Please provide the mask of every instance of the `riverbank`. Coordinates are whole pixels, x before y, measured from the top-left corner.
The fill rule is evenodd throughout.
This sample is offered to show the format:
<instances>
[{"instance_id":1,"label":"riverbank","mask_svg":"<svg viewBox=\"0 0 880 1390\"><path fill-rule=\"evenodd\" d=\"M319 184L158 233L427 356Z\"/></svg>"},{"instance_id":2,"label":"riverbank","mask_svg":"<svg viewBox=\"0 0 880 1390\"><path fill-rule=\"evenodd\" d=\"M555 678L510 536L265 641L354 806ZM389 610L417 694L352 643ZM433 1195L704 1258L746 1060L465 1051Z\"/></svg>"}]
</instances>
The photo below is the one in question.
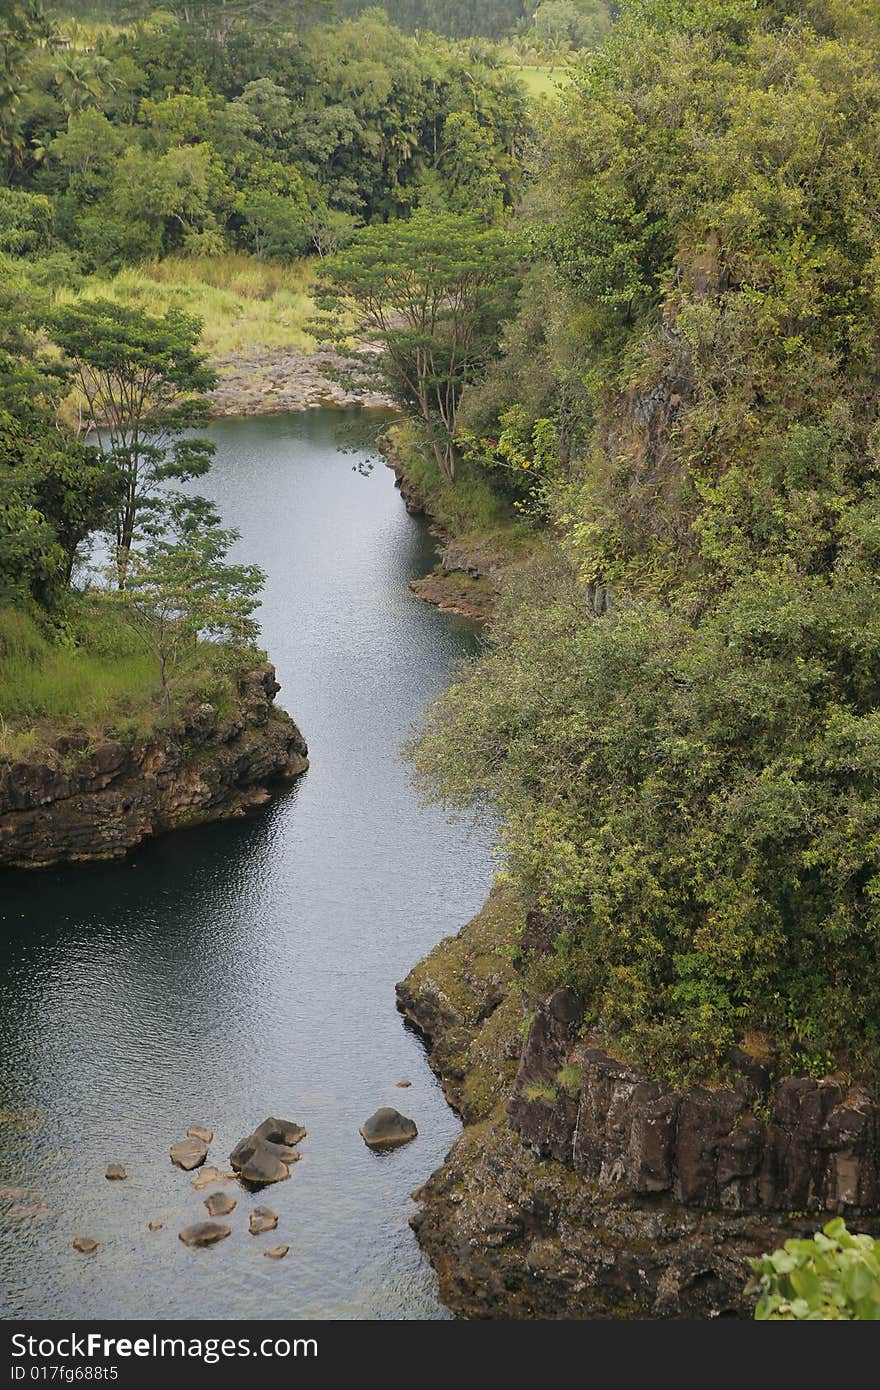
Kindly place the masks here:
<instances>
[{"instance_id":1,"label":"riverbank","mask_svg":"<svg viewBox=\"0 0 880 1390\"><path fill-rule=\"evenodd\" d=\"M403 420L389 427L380 442L387 466L395 473L395 482L409 514L426 518L439 550L438 561L430 573L410 582L409 587L418 597L440 609L482 624L491 622L509 573L528 559L538 542L537 534L515 519L505 502L479 476L466 468L453 485L441 477L413 423Z\"/></svg>"},{"instance_id":2,"label":"riverbank","mask_svg":"<svg viewBox=\"0 0 880 1390\"><path fill-rule=\"evenodd\" d=\"M585 1025L583 1003L564 988L530 1008L511 960L529 961L552 949L552 932L537 913L524 911L507 890L495 890L484 909L455 937L440 943L397 987L399 1008L423 1036L447 1097L465 1121L465 1129L434 1176L414 1195L421 1207L412 1224L439 1277L443 1301L460 1316L483 1318L626 1318L750 1316L754 1299L746 1292L751 1260L793 1237L807 1237L834 1214L873 1234L880 1230L880 1106L874 1096L837 1078L777 1077L768 1063L734 1050L729 1058L731 1081L726 1087L663 1088L606 1050Z\"/></svg>"},{"instance_id":3,"label":"riverbank","mask_svg":"<svg viewBox=\"0 0 880 1390\"><path fill-rule=\"evenodd\" d=\"M272 665L264 665L239 678L234 708L221 713L205 699L182 709L176 718L146 737L121 733L96 739L75 727L27 757L0 759L0 867L38 868L65 863L121 858L145 839L179 827L242 816L269 799L271 786L298 778L308 767L307 745L290 716L273 705L279 687Z\"/></svg>"}]
</instances>

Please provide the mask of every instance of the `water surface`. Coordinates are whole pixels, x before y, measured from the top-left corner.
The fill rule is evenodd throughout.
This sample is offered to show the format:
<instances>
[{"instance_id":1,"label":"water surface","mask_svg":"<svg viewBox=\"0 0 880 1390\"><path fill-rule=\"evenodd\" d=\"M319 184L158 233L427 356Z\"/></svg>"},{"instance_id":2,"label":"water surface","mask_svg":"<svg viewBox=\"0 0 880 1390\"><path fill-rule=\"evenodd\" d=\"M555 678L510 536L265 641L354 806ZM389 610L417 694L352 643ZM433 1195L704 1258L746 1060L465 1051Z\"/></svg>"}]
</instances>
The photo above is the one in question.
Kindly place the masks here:
<instances>
[{"instance_id":1,"label":"water surface","mask_svg":"<svg viewBox=\"0 0 880 1390\"><path fill-rule=\"evenodd\" d=\"M411 1192L440 1162L459 1128L425 1062L421 1046L394 1009L394 983L442 936L458 929L483 901L491 878L488 834L419 806L397 751L421 710L477 640L471 626L418 602L406 585L432 563L431 541L423 525L407 515L388 470L379 464L366 477L351 465L371 458L369 417L322 411L214 424L217 462L198 488L216 498L226 523L242 530L239 553L267 570L262 632L283 688L278 700L296 716L310 745L312 768L293 788L251 819L174 833L144 847L125 862L0 877L0 1189L0 1313L34 1317L387 1318L443 1316L433 1274L408 1227ZM272 1113L302 1122L309 1132L291 1180L254 1196L238 1191L230 1239L205 1251L188 1251L176 1237L182 1225L207 1216L187 1176L171 1166L167 1149L196 1121L216 1130L209 1160L222 1164L236 1140ZM396 1105L418 1122L418 1140L385 1156L367 1151L358 1125L381 1104ZM262 1202L279 1212L279 1231L257 1238L247 1232L248 1210ZM81 1256L69 1247L76 1232L102 1241L97 1256ZM261 1249L283 1241L292 1249L283 1262L265 1260ZM126 1165L128 1181L108 1183L102 1174L110 1161ZM359 431L364 444L354 456L339 449Z\"/></svg>"}]
</instances>

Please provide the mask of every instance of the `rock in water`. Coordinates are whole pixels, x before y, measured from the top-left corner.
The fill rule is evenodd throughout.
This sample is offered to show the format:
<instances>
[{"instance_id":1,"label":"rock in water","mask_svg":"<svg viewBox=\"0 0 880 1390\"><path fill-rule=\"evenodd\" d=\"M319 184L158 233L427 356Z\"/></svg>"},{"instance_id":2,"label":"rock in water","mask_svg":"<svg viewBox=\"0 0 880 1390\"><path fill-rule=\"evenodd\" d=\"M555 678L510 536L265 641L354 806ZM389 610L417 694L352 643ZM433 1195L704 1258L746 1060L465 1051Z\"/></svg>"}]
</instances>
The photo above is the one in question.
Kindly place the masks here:
<instances>
[{"instance_id":1,"label":"rock in water","mask_svg":"<svg viewBox=\"0 0 880 1390\"><path fill-rule=\"evenodd\" d=\"M257 1127L253 1137L265 1140L271 1143L293 1147L306 1137L307 1132L304 1127L294 1122L270 1117Z\"/></svg>"},{"instance_id":2,"label":"rock in water","mask_svg":"<svg viewBox=\"0 0 880 1390\"><path fill-rule=\"evenodd\" d=\"M306 1132L304 1128L292 1122L270 1118L262 1123L254 1133L239 1141L229 1156L230 1165L243 1181L256 1185L263 1185L284 1180L289 1176L288 1166L298 1160L300 1156L293 1146L303 1138Z\"/></svg>"},{"instance_id":3,"label":"rock in water","mask_svg":"<svg viewBox=\"0 0 880 1390\"><path fill-rule=\"evenodd\" d=\"M73 1238L72 1247L79 1252L90 1254L96 1252L99 1247L99 1243L88 1236L78 1235Z\"/></svg>"},{"instance_id":4,"label":"rock in water","mask_svg":"<svg viewBox=\"0 0 880 1390\"><path fill-rule=\"evenodd\" d=\"M148 1224L148 1230L152 1232L163 1229L164 1222L157 1220L151 1220Z\"/></svg>"},{"instance_id":5,"label":"rock in water","mask_svg":"<svg viewBox=\"0 0 880 1390\"><path fill-rule=\"evenodd\" d=\"M239 1169L239 1179L256 1186L262 1186L285 1180L290 1176L288 1165L276 1156L271 1150L270 1146L257 1142L250 1151L248 1156Z\"/></svg>"},{"instance_id":6,"label":"rock in water","mask_svg":"<svg viewBox=\"0 0 880 1390\"><path fill-rule=\"evenodd\" d=\"M211 1217L224 1216L232 1212L237 1204L235 1199L224 1193L214 1193L204 1200L204 1204Z\"/></svg>"},{"instance_id":7,"label":"rock in water","mask_svg":"<svg viewBox=\"0 0 880 1390\"><path fill-rule=\"evenodd\" d=\"M226 1172L212 1165L200 1169L191 1182L192 1187L197 1191L202 1190L217 1183L231 1181L236 1175L232 1172Z\"/></svg>"},{"instance_id":8,"label":"rock in water","mask_svg":"<svg viewBox=\"0 0 880 1390\"><path fill-rule=\"evenodd\" d=\"M212 1221L205 1221L192 1224L179 1233L179 1239L189 1247L200 1247L210 1245L228 1237L232 1229L224 1223Z\"/></svg>"},{"instance_id":9,"label":"rock in water","mask_svg":"<svg viewBox=\"0 0 880 1390\"><path fill-rule=\"evenodd\" d=\"M250 1215L249 1228L251 1234L260 1234L277 1228L278 1222L278 1216L268 1208L260 1206L254 1209Z\"/></svg>"},{"instance_id":10,"label":"rock in water","mask_svg":"<svg viewBox=\"0 0 880 1390\"><path fill-rule=\"evenodd\" d=\"M395 1108L383 1107L378 1110L361 1126L359 1131L365 1142L371 1148L391 1148L407 1143L416 1137L418 1132L414 1121L402 1115Z\"/></svg>"},{"instance_id":11,"label":"rock in water","mask_svg":"<svg viewBox=\"0 0 880 1390\"><path fill-rule=\"evenodd\" d=\"M105 1175L107 1180L113 1180L117 1181L127 1179L127 1173L123 1165L116 1164L112 1164L107 1167Z\"/></svg>"},{"instance_id":12,"label":"rock in water","mask_svg":"<svg viewBox=\"0 0 880 1390\"><path fill-rule=\"evenodd\" d=\"M404 1079L397 1082L396 1084L398 1088L408 1088L412 1085L411 1081L407 1079Z\"/></svg>"},{"instance_id":13,"label":"rock in water","mask_svg":"<svg viewBox=\"0 0 880 1390\"><path fill-rule=\"evenodd\" d=\"M289 1250L289 1245L280 1245L263 1251L264 1257L275 1260L283 1259L287 1254Z\"/></svg>"},{"instance_id":14,"label":"rock in water","mask_svg":"<svg viewBox=\"0 0 880 1390\"><path fill-rule=\"evenodd\" d=\"M213 1140L213 1130L207 1127L195 1124L188 1127L187 1134L188 1137L200 1140L209 1146Z\"/></svg>"},{"instance_id":15,"label":"rock in water","mask_svg":"<svg viewBox=\"0 0 880 1390\"><path fill-rule=\"evenodd\" d=\"M201 1139L189 1138L171 1146L170 1153L172 1162L185 1171L189 1171L204 1164L207 1154L207 1145Z\"/></svg>"}]
</instances>

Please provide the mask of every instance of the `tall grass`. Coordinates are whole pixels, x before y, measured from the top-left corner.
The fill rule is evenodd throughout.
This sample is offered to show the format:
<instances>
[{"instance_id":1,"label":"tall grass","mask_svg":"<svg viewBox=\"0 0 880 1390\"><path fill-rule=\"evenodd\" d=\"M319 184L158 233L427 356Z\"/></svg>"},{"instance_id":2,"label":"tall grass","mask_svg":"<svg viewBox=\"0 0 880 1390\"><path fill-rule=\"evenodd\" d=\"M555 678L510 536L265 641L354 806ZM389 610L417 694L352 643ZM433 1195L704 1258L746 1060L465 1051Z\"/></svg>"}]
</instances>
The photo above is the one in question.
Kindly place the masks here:
<instances>
[{"instance_id":1,"label":"tall grass","mask_svg":"<svg viewBox=\"0 0 880 1390\"><path fill-rule=\"evenodd\" d=\"M315 261L309 258L289 265L262 261L247 254L231 254L215 257L171 258L123 269L110 280L90 276L77 291L60 291L59 299L108 298L158 314L176 306L203 319L202 347L211 358L223 358L242 352L284 347L312 350L316 344L304 327L315 306L312 295Z\"/></svg>"},{"instance_id":2,"label":"tall grass","mask_svg":"<svg viewBox=\"0 0 880 1390\"><path fill-rule=\"evenodd\" d=\"M26 612L13 608L0 608L0 756L40 743L53 724L68 724L96 732L112 721L151 722L161 689L155 659L137 643L135 635L125 628L108 604L86 601L71 630L59 641Z\"/></svg>"}]
</instances>

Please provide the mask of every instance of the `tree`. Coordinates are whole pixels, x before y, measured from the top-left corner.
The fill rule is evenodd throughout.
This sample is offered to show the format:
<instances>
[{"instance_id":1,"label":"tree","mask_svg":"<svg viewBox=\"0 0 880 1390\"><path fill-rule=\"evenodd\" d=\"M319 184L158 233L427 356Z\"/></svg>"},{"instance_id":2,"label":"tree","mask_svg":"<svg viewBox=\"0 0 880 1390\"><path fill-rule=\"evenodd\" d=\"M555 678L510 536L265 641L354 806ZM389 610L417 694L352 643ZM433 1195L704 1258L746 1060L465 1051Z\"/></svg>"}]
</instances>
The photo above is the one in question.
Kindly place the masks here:
<instances>
[{"instance_id":1,"label":"tree","mask_svg":"<svg viewBox=\"0 0 880 1390\"><path fill-rule=\"evenodd\" d=\"M168 530L131 555L126 588L118 594L119 612L157 661L165 705L171 704L173 684L195 657L200 639L222 644L231 661L253 645L259 630L254 617L265 576L257 566L230 564L227 560L228 550L238 538L238 531L222 529L210 504L192 505L191 499L178 498L172 503Z\"/></svg>"},{"instance_id":2,"label":"tree","mask_svg":"<svg viewBox=\"0 0 880 1390\"><path fill-rule=\"evenodd\" d=\"M159 317L105 300L82 300L55 310L47 319L51 335L70 363L79 394L83 426L120 480L120 498L114 517L115 557L119 587L124 589L133 542L146 524L154 522L163 505L161 484L170 479L184 480L199 476L209 468L214 446L207 440L192 437L190 431L206 419L206 403L202 394L213 386L215 378L197 347L202 324L196 319L173 310Z\"/></svg>"},{"instance_id":3,"label":"tree","mask_svg":"<svg viewBox=\"0 0 880 1390\"><path fill-rule=\"evenodd\" d=\"M485 227L476 216L418 211L408 220L362 229L349 246L321 264L318 303L331 319L330 334L342 338L352 313L374 351L361 355L403 407L419 416L442 476L452 481L455 475L457 410L462 391L496 351L500 325L512 309L518 259L516 247L504 231Z\"/></svg>"}]
</instances>

